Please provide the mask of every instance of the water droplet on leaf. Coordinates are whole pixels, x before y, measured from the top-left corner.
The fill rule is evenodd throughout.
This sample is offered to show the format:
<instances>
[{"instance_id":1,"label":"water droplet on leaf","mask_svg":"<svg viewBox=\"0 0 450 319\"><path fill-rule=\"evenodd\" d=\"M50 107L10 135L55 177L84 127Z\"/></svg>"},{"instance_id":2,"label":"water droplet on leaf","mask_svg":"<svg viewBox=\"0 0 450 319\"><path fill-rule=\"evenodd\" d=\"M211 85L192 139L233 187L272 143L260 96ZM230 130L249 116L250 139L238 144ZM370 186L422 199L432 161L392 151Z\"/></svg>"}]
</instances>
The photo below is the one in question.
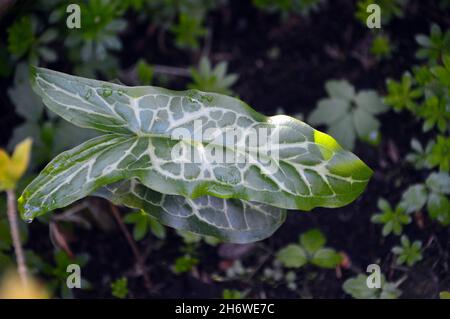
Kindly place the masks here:
<instances>
[{"instance_id":1,"label":"water droplet on leaf","mask_svg":"<svg viewBox=\"0 0 450 319\"><path fill-rule=\"evenodd\" d=\"M85 95L86 96L84 96L86 100L89 100L92 95L92 91L93 90L89 89L88 90Z\"/></svg>"},{"instance_id":2,"label":"water droplet on leaf","mask_svg":"<svg viewBox=\"0 0 450 319\"><path fill-rule=\"evenodd\" d=\"M111 96L113 92L112 87L108 86L103 86L102 91L101 93L103 97L107 97Z\"/></svg>"}]
</instances>

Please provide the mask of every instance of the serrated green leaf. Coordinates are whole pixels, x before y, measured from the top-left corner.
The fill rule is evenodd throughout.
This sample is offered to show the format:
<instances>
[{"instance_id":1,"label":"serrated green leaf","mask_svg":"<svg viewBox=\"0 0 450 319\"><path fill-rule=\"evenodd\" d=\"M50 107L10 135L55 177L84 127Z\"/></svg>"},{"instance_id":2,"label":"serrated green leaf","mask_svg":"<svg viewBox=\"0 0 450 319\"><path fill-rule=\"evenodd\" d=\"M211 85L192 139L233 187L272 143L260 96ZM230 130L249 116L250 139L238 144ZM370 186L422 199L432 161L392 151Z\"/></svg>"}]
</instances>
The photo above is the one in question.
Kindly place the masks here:
<instances>
[{"instance_id":1,"label":"serrated green leaf","mask_svg":"<svg viewBox=\"0 0 450 319\"><path fill-rule=\"evenodd\" d=\"M136 180L122 181L102 188L93 194L107 199L116 204L141 209L164 224L175 228L207 236L213 236L226 241L241 243L251 242L263 239L271 235L285 221L285 211L267 205L233 199L222 199L210 196L200 197L194 200L180 196L162 194L145 187Z\"/></svg>"},{"instance_id":2,"label":"serrated green leaf","mask_svg":"<svg viewBox=\"0 0 450 319\"><path fill-rule=\"evenodd\" d=\"M200 92L195 90L180 92L153 87L130 87L72 76L38 67L33 73L33 87L51 110L76 125L110 133L91 140L56 157L27 188L21 198L19 207L25 218L31 218L50 210L67 205L89 194L99 187L124 179L137 178L145 185L159 192L195 198L204 195L256 201L280 207L307 210L317 206L335 207L344 205L354 200L364 189L372 173L370 169L352 153L344 150L330 137L295 119L285 116L266 117L257 113L241 101L224 95ZM275 161L278 170L271 175L261 161L239 165L234 163L218 165L202 162L198 164L175 162L171 155L175 145L186 145L198 153L209 142L201 139L188 142L171 135L175 129L182 128L192 132L193 120L202 120L203 126L214 126L222 133L230 128L255 127L265 127L276 129L280 138L280 143L274 146L279 149L280 159ZM226 153L236 157L235 153L226 148ZM247 151L239 148L237 153Z\"/></svg>"}]
</instances>

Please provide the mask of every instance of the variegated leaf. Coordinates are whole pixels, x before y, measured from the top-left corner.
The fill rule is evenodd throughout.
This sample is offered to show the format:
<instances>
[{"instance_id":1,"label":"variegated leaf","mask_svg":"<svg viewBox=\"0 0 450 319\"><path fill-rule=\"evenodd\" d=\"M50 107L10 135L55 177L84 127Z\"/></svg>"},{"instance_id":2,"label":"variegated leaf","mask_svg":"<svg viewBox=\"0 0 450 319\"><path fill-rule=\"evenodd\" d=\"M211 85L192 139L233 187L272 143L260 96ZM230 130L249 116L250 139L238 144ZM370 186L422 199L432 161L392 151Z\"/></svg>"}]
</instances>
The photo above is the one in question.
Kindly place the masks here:
<instances>
[{"instance_id":1,"label":"variegated leaf","mask_svg":"<svg viewBox=\"0 0 450 319\"><path fill-rule=\"evenodd\" d=\"M211 196L205 196L195 199L191 199L175 195L167 195L156 192L144 186L136 180L125 180L101 188L92 195L105 198L118 205L122 205L133 208L141 209L159 220L163 224L179 229L190 231L202 235L214 236L228 242L241 243L246 243L261 240L270 236L285 221L286 211L264 204L233 199L222 199Z\"/></svg>"},{"instance_id":2,"label":"variegated leaf","mask_svg":"<svg viewBox=\"0 0 450 319\"><path fill-rule=\"evenodd\" d=\"M136 178L147 187L165 194L180 195L191 198L208 195L224 198L236 198L264 203L283 208L309 210L317 206L336 207L350 203L363 191L372 173L370 169L352 153L342 149L333 138L312 128L304 123L286 116L266 117L256 112L240 100L227 96L193 90L185 91L174 91L153 87L131 87L77 77L45 69L38 68L33 71L33 88L43 99L46 106L73 124L112 133L89 141L55 158L26 189L20 200L20 209L26 218L32 218L46 211L64 206L87 195L99 187L124 179ZM246 141L239 140L249 129L267 128L270 136L277 136L278 140L269 144L259 144L256 148L246 147ZM206 161L205 149L212 145L234 160L225 163ZM215 137L225 135L230 129L238 131L237 141L226 141L221 144L203 132L209 128L215 129ZM179 160L173 156L174 151L181 149L191 151L199 161L193 162ZM259 157L258 151L268 147L277 151L277 158L271 156L272 152L265 152ZM177 134L181 131L190 133L191 140Z\"/></svg>"}]
</instances>

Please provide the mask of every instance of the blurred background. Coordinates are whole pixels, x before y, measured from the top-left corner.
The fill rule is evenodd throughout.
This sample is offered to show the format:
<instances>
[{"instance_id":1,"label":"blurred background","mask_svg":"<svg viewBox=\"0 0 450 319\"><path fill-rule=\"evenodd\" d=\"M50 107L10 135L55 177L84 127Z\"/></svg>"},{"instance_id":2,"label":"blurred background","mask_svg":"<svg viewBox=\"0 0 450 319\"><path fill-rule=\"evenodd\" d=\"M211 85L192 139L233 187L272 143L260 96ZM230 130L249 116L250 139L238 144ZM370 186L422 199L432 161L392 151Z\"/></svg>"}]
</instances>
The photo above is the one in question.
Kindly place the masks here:
<instances>
[{"instance_id":1,"label":"blurred background","mask_svg":"<svg viewBox=\"0 0 450 319\"><path fill-rule=\"evenodd\" d=\"M367 189L360 198L348 206L337 209L318 208L310 212L290 212L286 222L272 237L257 243L242 245L221 243L217 239L169 229L146 214L121 208L114 213L109 204L98 198L87 198L67 208L49 214L29 224L19 220L20 238L28 271L39 284L37 297L75 298L441 298L449 297L450 287L450 176L450 1L388 0L172 0L75 1L47 0L27 1L1 0L0 5L0 105L2 112L0 119L0 181L7 168L7 157L22 140L32 137L31 159L26 170L13 189L18 197L22 190L55 155L94 136L96 132L76 127L48 111L31 89L28 80L29 65L37 65L72 74L130 85L151 85L180 90L191 88L237 96L264 115L285 114L296 117L330 134L369 165L375 173ZM0 199L0 279L0 296L8 296L16 262L7 214L6 194L2 191ZM365 283L368 264L379 264L383 277L382 289L368 289ZM82 288L69 289L66 284L68 264L80 264ZM366 9L375 2L381 11L379 28L369 28L366 21L376 21ZM69 28L72 11L67 9L71 3L80 7L81 28ZM308 257L298 256L298 249L308 250ZM310 240L318 244L312 250L307 246Z\"/></svg>"}]
</instances>

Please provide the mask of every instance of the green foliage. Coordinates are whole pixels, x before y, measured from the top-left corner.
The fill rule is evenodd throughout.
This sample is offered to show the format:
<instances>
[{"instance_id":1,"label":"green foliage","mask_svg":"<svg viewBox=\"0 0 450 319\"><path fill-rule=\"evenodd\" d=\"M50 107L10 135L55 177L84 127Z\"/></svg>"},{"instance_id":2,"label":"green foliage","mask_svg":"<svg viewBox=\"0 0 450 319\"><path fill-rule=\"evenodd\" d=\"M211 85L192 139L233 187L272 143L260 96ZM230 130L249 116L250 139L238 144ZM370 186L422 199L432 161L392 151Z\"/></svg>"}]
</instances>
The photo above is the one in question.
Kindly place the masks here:
<instances>
[{"instance_id":1,"label":"green foliage","mask_svg":"<svg viewBox=\"0 0 450 319\"><path fill-rule=\"evenodd\" d=\"M450 193L450 177L447 173L442 172L438 173L431 173L425 182L425 184L416 184L409 187L403 194L401 205L406 208L407 212L413 212L420 211L426 204L426 208L431 219L436 220L440 223L445 226L450 224L450 203L448 196Z\"/></svg>"},{"instance_id":2,"label":"green foliage","mask_svg":"<svg viewBox=\"0 0 450 319\"><path fill-rule=\"evenodd\" d=\"M413 76L408 72L403 75L400 83L393 80L387 80L387 86L388 94L385 98L385 102L397 111L403 110L407 110L415 116L423 121L422 130L428 132L434 129L438 131L434 141L427 141L425 149L415 138L411 142L411 146L414 152L410 154L406 157L407 161L412 162L416 169L439 167L441 171L448 172L450 164L449 150L450 140L447 136L450 126L450 55L444 54L441 60L431 59L424 65L414 68ZM423 38L419 38L423 42Z\"/></svg>"},{"instance_id":3,"label":"green foliage","mask_svg":"<svg viewBox=\"0 0 450 319\"><path fill-rule=\"evenodd\" d=\"M21 18L16 20L8 29L8 51L17 59L26 56L31 63L37 63L38 59L41 58L48 62L54 62L57 58L57 54L53 50L46 46L51 42L57 38L57 30L50 28L37 37L38 22L33 16L22 16Z\"/></svg>"},{"instance_id":4,"label":"green foliage","mask_svg":"<svg viewBox=\"0 0 450 319\"><path fill-rule=\"evenodd\" d=\"M373 223L384 224L382 231L383 236L386 236L393 232L395 235L399 235L402 233L403 227L411 222L411 218L408 214L406 210L401 204L397 205L394 210L389 203L382 198L378 200L378 208L382 211L374 216L372 216L371 220Z\"/></svg>"},{"instance_id":5,"label":"green foliage","mask_svg":"<svg viewBox=\"0 0 450 319\"><path fill-rule=\"evenodd\" d=\"M179 274L191 271L193 267L197 265L200 261L198 259L189 255L185 255L177 258L173 266L173 271L177 274Z\"/></svg>"},{"instance_id":6,"label":"green foliage","mask_svg":"<svg viewBox=\"0 0 450 319\"><path fill-rule=\"evenodd\" d=\"M391 56L392 50L392 45L388 36L383 34L378 34L380 35L375 36L372 42L370 49L370 53L374 55L376 58L381 59L389 58Z\"/></svg>"},{"instance_id":7,"label":"green foliage","mask_svg":"<svg viewBox=\"0 0 450 319\"><path fill-rule=\"evenodd\" d=\"M353 149L357 137L364 141L368 141L376 144L379 131L380 124L375 116L386 111L386 108L378 94L372 90L362 90L356 93L354 88L350 83L345 80L331 80L326 82L325 87L329 97L319 101L316 108L309 116L308 121L313 125L326 125L328 128L327 132L338 140L346 148Z\"/></svg>"},{"instance_id":8,"label":"green foliage","mask_svg":"<svg viewBox=\"0 0 450 319\"><path fill-rule=\"evenodd\" d=\"M436 141L431 148L430 152L427 157L427 162L431 168L435 167L439 167L440 170L448 173L450 168L450 137L440 136L439 134Z\"/></svg>"},{"instance_id":9,"label":"green foliage","mask_svg":"<svg viewBox=\"0 0 450 319\"><path fill-rule=\"evenodd\" d=\"M334 268L342 261L342 256L332 248L325 247L326 239L323 233L316 229L312 229L300 236L299 244L291 244L280 250L277 254L277 258L285 267L294 268L300 268L306 264L309 263L322 268Z\"/></svg>"},{"instance_id":10,"label":"green foliage","mask_svg":"<svg viewBox=\"0 0 450 319\"><path fill-rule=\"evenodd\" d=\"M222 298L225 299L242 299L244 298L244 294L240 291L233 289L224 289L222 294Z\"/></svg>"},{"instance_id":11,"label":"green foliage","mask_svg":"<svg viewBox=\"0 0 450 319\"><path fill-rule=\"evenodd\" d=\"M343 286L343 290L354 298L357 299L397 299L401 295L401 291L397 288L395 284L386 281L384 276L381 277L381 288L369 288L367 285L367 275L359 274L358 276L348 279L344 282Z\"/></svg>"},{"instance_id":12,"label":"green foliage","mask_svg":"<svg viewBox=\"0 0 450 319\"><path fill-rule=\"evenodd\" d=\"M430 35L428 36L421 34L417 35L416 38L417 43L422 47L418 50L416 54L417 58L423 59L427 59L431 64L436 64L440 58L444 55L450 54L450 30L443 32L440 27L436 24L432 24L430 31Z\"/></svg>"},{"instance_id":13,"label":"green foliage","mask_svg":"<svg viewBox=\"0 0 450 319\"><path fill-rule=\"evenodd\" d=\"M304 123L286 116L266 117L256 112L240 100L223 95L196 91L174 91L153 87L131 87L77 77L37 67L33 72L32 86L50 109L78 126L92 128L106 133L56 157L24 191L18 202L23 219L32 219L54 209L65 206L94 193L115 203L143 210L166 225L220 238L227 241L242 242L256 241L270 236L285 220L285 208L308 210L316 206L335 207L344 205L354 200L364 189L373 171L351 153L342 149L333 138L312 128ZM304 151L301 157L290 164L292 155L282 153L281 167L272 174L266 168L257 168L263 163L241 166L233 162L223 166L207 160L205 156L196 157L202 163L179 161L180 144L187 143L186 137L172 134L174 129L187 129L195 119L206 120L220 132L227 132L232 128L241 129L243 125L267 125L274 128L281 126L280 130L291 143L296 143L296 153ZM221 138L213 143L204 136L199 139L195 133L195 139L187 146L205 151L209 144L221 146ZM239 144L239 151L233 147L232 155L238 151L243 154L253 151ZM241 220L242 211L246 211L247 219ZM272 190L271 195L267 196L267 190ZM157 119L151 120L155 112ZM179 214L180 206L185 210ZM308 148L303 148L307 140Z\"/></svg>"},{"instance_id":14,"label":"green foliage","mask_svg":"<svg viewBox=\"0 0 450 319\"><path fill-rule=\"evenodd\" d=\"M153 79L154 74L154 70L152 66L143 60L141 60L143 59L139 60L136 67L138 79L141 85L150 85Z\"/></svg>"},{"instance_id":15,"label":"green foliage","mask_svg":"<svg viewBox=\"0 0 450 319\"><path fill-rule=\"evenodd\" d=\"M171 29L175 36L175 43L179 48L186 49L197 49L199 46L199 39L203 37L207 34L207 29L202 26L202 20L195 16L191 15L187 13L181 13L179 17L178 24L172 26Z\"/></svg>"},{"instance_id":16,"label":"green foliage","mask_svg":"<svg viewBox=\"0 0 450 319\"><path fill-rule=\"evenodd\" d=\"M367 19L372 12L367 12L367 7L372 4L376 4L380 7L381 11L381 21L382 25L387 25L395 17L403 17L403 9L406 4L407 0L359 0L356 4L356 8L355 15L356 19L366 26Z\"/></svg>"},{"instance_id":17,"label":"green foliage","mask_svg":"<svg viewBox=\"0 0 450 319\"><path fill-rule=\"evenodd\" d=\"M67 33L65 44L69 52L68 57L75 66L75 72L80 75L87 76L93 76L98 71L112 78L118 68L118 61L112 54L112 52L121 50L122 45L119 34L125 30L127 25L126 21L120 17L124 14L124 8L120 1L96 0L80 2L80 9L82 13L81 29L69 29L65 28ZM55 20L64 21L66 4L62 4L59 8L52 13Z\"/></svg>"},{"instance_id":18,"label":"green foliage","mask_svg":"<svg viewBox=\"0 0 450 319\"><path fill-rule=\"evenodd\" d=\"M128 289L128 281L126 277L120 277L122 278L117 279L111 283L111 293L114 297L122 299L126 298L129 292Z\"/></svg>"},{"instance_id":19,"label":"green foliage","mask_svg":"<svg viewBox=\"0 0 450 319\"><path fill-rule=\"evenodd\" d=\"M422 259L422 254L421 250L422 246L422 242L417 240L412 243L410 241L406 235L401 236L401 246L396 246L392 248L392 251L397 257L396 263L399 265L406 263L410 267Z\"/></svg>"},{"instance_id":20,"label":"green foliage","mask_svg":"<svg viewBox=\"0 0 450 319\"><path fill-rule=\"evenodd\" d=\"M150 230L157 238L164 239L166 235L165 227L162 225L153 217L141 210L141 211L130 213L125 216L124 222L130 224L134 224L133 235L134 239L138 241L143 239L148 233Z\"/></svg>"},{"instance_id":21,"label":"green foliage","mask_svg":"<svg viewBox=\"0 0 450 319\"><path fill-rule=\"evenodd\" d=\"M401 110L405 108L411 111L415 110L417 107L416 100L422 96L422 90L412 88L413 84L413 79L410 73L405 73L402 77L400 82L390 79L387 80L387 85L388 95L384 98L385 103L393 107L397 111Z\"/></svg>"},{"instance_id":22,"label":"green foliage","mask_svg":"<svg viewBox=\"0 0 450 319\"><path fill-rule=\"evenodd\" d=\"M430 168L430 165L427 160L428 155L431 151L432 146L433 148L434 142L428 142L425 148L422 145L418 140L413 138L411 141L410 145L414 152L412 153L407 154L406 158L406 162L407 161L413 164L416 170L417 169Z\"/></svg>"},{"instance_id":23,"label":"green foliage","mask_svg":"<svg viewBox=\"0 0 450 319\"><path fill-rule=\"evenodd\" d=\"M35 41L34 32L31 20L31 17L25 16L20 19L16 20L14 24L8 29L8 48L9 52L19 58L30 50Z\"/></svg>"},{"instance_id":24,"label":"green foliage","mask_svg":"<svg viewBox=\"0 0 450 319\"><path fill-rule=\"evenodd\" d=\"M230 88L238 79L238 75L234 74L227 74L227 70L228 66L226 62L221 62L213 68L210 61L208 57L203 56L201 59L197 69L191 68L191 73L193 81L187 86L191 89L196 89L207 92L212 92L224 94L231 94L232 92Z\"/></svg>"},{"instance_id":25,"label":"green foliage","mask_svg":"<svg viewBox=\"0 0 450 319\"><path fill-rule=\"evenodd\" d=\"M67 271L67 267L72 264L76 264L82 269L87 263L90 257L86 254L80 254L72 258L65 252L61 250L55 250L54 255L54 264L50 264L46 262L38 255L31 251L27 251L26 258L29 267L39 270L39 272L47 277L46 283L48 288L55 292L58 291L62 298L73 298L73 290L67 287L67 280L69 273ZM89 282L82 278L81 279L81 289L90 289L91 286Z\"/></svg>"}]
</instances>

